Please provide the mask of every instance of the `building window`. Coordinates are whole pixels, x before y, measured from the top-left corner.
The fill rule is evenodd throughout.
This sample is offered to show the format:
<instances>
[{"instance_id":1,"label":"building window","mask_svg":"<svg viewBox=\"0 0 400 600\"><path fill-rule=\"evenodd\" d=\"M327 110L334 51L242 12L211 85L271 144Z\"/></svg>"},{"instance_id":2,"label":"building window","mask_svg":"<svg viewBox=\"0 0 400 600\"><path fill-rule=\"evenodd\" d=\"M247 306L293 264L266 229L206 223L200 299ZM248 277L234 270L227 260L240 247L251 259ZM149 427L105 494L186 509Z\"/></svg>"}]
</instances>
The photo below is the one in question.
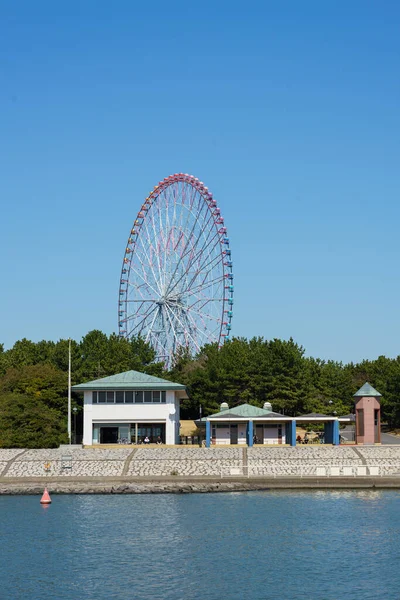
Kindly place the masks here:
<instances>
[{"instance_id":1,"label":"building window","mask_svg":"<svg viewBox=\"0 0 400 600\"><path fill-rule=\"evenodd\" d=\"M116 403L120 404L124 403L124 392L122 391L116 391L115 395L116 399ZM126 437L125 435L124 437Z\"/></svg>"},{"instance_id":2,"label":"building window","mask_svg":"<svg viewBox=\"0 0 400 600\"><path fill-rule=\"evenodd\" d=\"M121 404L125 403L129 404L136 403L166 403L166 391L155 390L137 391L92 391L92 403L95 404L101 403L108 404L115 404L113 403Z\"/></svg>"}]
</instances>

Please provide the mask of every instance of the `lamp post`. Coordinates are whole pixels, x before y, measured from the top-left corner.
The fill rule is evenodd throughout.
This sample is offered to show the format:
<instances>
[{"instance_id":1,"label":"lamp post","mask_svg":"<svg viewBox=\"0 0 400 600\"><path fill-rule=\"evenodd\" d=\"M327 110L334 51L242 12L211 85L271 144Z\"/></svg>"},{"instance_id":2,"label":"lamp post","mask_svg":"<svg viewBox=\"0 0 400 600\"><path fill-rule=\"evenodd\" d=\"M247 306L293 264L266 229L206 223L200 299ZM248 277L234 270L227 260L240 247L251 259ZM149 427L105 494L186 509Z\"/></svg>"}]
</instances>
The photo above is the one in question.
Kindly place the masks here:
<instances>
[{"instance_id":1,"label":"lamp post","mask_svg":"<svg viewBox=\"0 0 400 600\"><path fill-rule=\"evenodd\" d=\"M68 442L70 445L72 440L71 431L71 340L69 337L68 354Z\"/></svg>"},{"instance_id":2,"label":"lamp post","mask_svg":"<svg viewBox=\"0 0 400 600\"><path fill-rule=\"evenodd\" d=\"M199 444L200 448L202 444L202 437L201 433L202 431L201 427L202 411L202 406L203 405L199 404L199 425L198 430L200 434L199 437Z\"/></svg>"},{"instance_id":3,"label":"lamp post","mask_svg":"<svg viewBox=\"0 0 400 600\"><path fill-rule=\"evenodd\" d=\"M78 409L75 405L72 410L73 411L74 421L74 444L76 444L76 417L78 410Z\"/></svg>"}]
</instances>

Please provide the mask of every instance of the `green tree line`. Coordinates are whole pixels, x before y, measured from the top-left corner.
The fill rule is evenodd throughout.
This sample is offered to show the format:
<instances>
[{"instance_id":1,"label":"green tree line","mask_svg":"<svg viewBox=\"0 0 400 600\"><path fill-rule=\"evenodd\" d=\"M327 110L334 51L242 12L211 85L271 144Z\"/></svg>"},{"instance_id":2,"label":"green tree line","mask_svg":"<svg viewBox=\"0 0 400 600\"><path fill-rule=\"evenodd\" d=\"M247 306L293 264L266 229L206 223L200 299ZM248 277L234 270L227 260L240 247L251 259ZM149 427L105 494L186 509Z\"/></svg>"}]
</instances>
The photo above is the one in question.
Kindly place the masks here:
<instances>
[{"instance_id":1,"label":"green tree line","mask_svg":"<svg viewBox=\"0 0 400 600\"><path fill-rule=\"evenodd\" d=\"M394 359L381 356L372 361L365 360L358 364L324 360L305 356L305 350L292 339L286 341L278 339L266 340L260 336L251 339L234 338L219 349L214 345L205 346L196 358L191 358L183 353L177 357L175 364L168 377L186 385L191 399L184 402L181 410L182 418L198 418L201 404L203 416L218 411L221 403L226 401L230 407L246 402L261 407L267 401L271 403L274 411L294 416L314 412L329 414L346 415L353 411L354 406L353 395L368 380L382 395L382 418L392 427L400 427L400 356Z\"/></svg>"},{"instance_id":2,"label":"green tree line","mask_svg":"<svg viewBox=\"0 0 400 600\"><path fill-rule=\"evenodd\" d=\"M7 351L0 344L0 447L25 447L29 448L58 447L60 443L68 443L67 428L68 358L69 340L62 339L57 342L43 341L36 343L23 338ZM141 371L156 376L161 376L163 372L163 364L154 362L155 356L154 350L140 337L127 340L112 334L108 336L100 331L90 331L79 343L71 339L72 385L108 376L120 372L131 370ZM81 423L82 403L82 396L73 394L73 404L78 410L78 423Z\"/></svg>"},{"instance_id":3,"label":"green tree line","mask_svg":"<svg viewBox=\"0 0 400 600\"><path fill-rule=\"evenodd\" d=\"M72 384L81 383L132 369L186 384L190 398L182 403L181 418L197 419L201 408L203 416L219 410L221 402L227 402L231 407L246 402L261 407L268 400L275 411L293 415L315 412L344 415L353 411L353 394L368 380L382 395L382 417L392 427L400 427L400 357L393 359L380 356L375 360L349 364L306 357L304 349L293 340L266 340L261 337L247 338L234 338L220 349L214 344L205 346L197 356L193 357L184 352L179 352L170 371L165 371L163 363L155 362L155 351L140 337L128 340L94 330L78 341L71 340L72 370ZM0 447L54 447L67 442L67 406L68 340L33 342L23 338L7 351L0 343ZM78 410L78 421L82 408L82 396L73 395L73 404Z\"/></svg>"}]
</instances>

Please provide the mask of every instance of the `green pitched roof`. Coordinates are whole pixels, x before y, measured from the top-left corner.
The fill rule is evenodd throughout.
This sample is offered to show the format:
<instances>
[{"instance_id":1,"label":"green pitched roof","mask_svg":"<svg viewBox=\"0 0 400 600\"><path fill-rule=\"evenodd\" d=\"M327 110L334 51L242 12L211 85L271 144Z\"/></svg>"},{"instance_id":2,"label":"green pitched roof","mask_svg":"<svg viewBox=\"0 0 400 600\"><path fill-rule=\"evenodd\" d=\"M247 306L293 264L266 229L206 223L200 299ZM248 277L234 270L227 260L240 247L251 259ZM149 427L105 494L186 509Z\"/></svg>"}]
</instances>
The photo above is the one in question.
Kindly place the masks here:
<instances>
[{"instance_id":1,"label":"green pitched roof","mask_svg":"<svg viewBox=\"0 0 400 600\"><path fill-rule=\"evenodd\" d=\"M215 413L209 416L213 418L224 418L222 417L233 418L237 417L244 418L267 417L271 418L275 416L283 416L276 413L262 409L258 407L251 405L247 404L243 404L238 406ZM203 420L207 420L206 416Z\"/></svg>"},{"instance_id":2,"label":"green pitched roof","mask_svg":"<svg viewBox=\"0 0 400 600\"><path fill-rule=\"evenodd\" d=\"M185 386L181 384L171 382L167 380L132 370L122 373L81 384L72 386L72 391L82 391L107 389L111 390L120 389L134 389L179 390L185 390Z\"/></svg>"},{"instance_id":3,"label":"green pitched roof","mask_svg":"<svg viewBox=\"0 0 400 600\"><path fill-rule=\"evenodd\" d=\"M376 390L367 382L353 395L356 397L381 397L381 394Z\"/></svg>"},{"instance_id":4,"label":"green pitched roof","mask_svg":"<svg viewBox=\"0 0 400 600\"><path fill-rule=\"evenodd\" d=\"M312 413L305 414L299 415L299 418L323 418L327 417L329 418L333 415L329 415L331 416L325 414L312 412Z\"/></svg>"}]
</instances>

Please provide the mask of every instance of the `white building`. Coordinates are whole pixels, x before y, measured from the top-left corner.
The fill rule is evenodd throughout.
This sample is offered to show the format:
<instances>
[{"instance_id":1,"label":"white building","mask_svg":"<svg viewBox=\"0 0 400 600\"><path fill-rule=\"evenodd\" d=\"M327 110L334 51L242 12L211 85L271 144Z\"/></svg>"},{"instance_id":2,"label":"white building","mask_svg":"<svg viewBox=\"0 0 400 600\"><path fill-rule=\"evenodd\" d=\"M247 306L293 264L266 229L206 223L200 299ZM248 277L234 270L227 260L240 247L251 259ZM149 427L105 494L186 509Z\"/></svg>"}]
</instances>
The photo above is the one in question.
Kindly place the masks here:
<instances>
[{"instance_id":1,"label":"white building","mask_svg":"<svg viewBox=\"0 0 400 600\"><path fill-rule=\"evenodd\" d=\"M180 400L187 398L185 386L135 371L129 371L82 384L73 386L72 391L84 393L84 412L83 445L122 443L141 443L147 436L152 444L158 441L171 445L179 443Z\"/></svg>"}]
</instances>

